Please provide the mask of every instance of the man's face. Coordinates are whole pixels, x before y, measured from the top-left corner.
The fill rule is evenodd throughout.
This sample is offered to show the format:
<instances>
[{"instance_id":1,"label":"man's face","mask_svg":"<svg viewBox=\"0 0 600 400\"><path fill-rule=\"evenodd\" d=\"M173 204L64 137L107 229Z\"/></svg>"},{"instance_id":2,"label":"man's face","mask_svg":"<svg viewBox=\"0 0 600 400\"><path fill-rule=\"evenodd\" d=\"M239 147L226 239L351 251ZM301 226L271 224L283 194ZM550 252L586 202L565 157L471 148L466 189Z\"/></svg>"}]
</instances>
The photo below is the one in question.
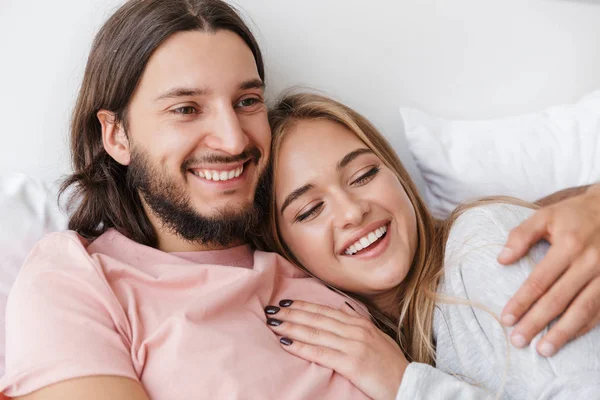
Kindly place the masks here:
<instances>
[{"instance_id":1,"label":"man's face","mask_svg":"<svg viewBox=\"0 0 600 400\"><path fill-rule=\"evenodd\" d=\"M130 148L129 180L140 192L144 201L165 228L187 240L218 243L223 245L239 238L251 226L261 210L255 203L255 193L265 171L269 156L271 135L264 98L264 90L252 52L239 36L231 32L222 30L215 33L193 31L176 33L157 49L150 59L130 103L127 115L127 132Z\"/></svg>"}]
</instances>

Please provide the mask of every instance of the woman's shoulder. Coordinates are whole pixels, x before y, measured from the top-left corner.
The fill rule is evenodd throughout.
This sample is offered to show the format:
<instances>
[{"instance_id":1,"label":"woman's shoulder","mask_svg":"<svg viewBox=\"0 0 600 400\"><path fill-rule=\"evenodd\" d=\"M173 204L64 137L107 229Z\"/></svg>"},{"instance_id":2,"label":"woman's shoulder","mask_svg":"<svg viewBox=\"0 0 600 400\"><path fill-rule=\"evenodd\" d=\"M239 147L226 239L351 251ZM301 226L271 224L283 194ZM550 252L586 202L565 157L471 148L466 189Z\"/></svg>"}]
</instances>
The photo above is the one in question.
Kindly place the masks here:
<instances>
[{"instance_id":1,"label":"woman's shoulder","mask_svg":"<svg viewBox=\"0 0 600 400\"><path fill-rule=\"evenodd\" d=\"M445 257L446 262L471 254L475 257L482 257L486 260L493 252L495 260L508 238L510 231L532 215L535 209L508 203L489 203L483 205L475 206L466 210L456 218L450 229L446 244Z\"/></svg>"},{"instance_id":2,"label":"woman's shoulder","mask_svg":"<svg viewBox=\"0 0 600 400\"><path fill-rule=\"evenodd\" d=\"M500 235L508 237L510 231L532 215L535 211L535 209L523 205L500 202L488 203L471 207L466 210L456 219L451 228L449 238L454 241L467 239L475 233L490 233L495 237Z\"/></svg>"},{"instance_id":3,"label":"woman's shoulder","mask_svg":"<svg viewBox=\"0 0 600 400\"><path fill-rule=\"evenodd\" d=\"M510 231L533 213L533 209L505 203L492 203L469 208L457 218L451 228L446 247L443 272L437 291L436 312L434 319L434 330L437 341L437 366L446 371L454 371L487 383L497 380L488 370L488 361L504 356L495 348L500 344L501 352L506 341L504 330L497 320L507 302L529 276L535 261L506 266L499 264L497 258L507 240Z\"/></svg>"},{"instance_id":4,"label":"woman's shoulder","mask_svg":"<svg viewBox=\"0 0 600 400\"><path fill-rule=\"evenodd\" d=\"M442 288L447 294L465 296L470 299L476 298L489 304L504 304L527 278L536 264L540 261L547 250L548 244L544 242L535 245L529 254L512 266L504 266L498 263L497 258L504 247L510 231L534 213L534 209L508 203L492 203L470 208L458 217L451 228L446 247L444 262L444 276Z\"/></svg>"}]
</instances>

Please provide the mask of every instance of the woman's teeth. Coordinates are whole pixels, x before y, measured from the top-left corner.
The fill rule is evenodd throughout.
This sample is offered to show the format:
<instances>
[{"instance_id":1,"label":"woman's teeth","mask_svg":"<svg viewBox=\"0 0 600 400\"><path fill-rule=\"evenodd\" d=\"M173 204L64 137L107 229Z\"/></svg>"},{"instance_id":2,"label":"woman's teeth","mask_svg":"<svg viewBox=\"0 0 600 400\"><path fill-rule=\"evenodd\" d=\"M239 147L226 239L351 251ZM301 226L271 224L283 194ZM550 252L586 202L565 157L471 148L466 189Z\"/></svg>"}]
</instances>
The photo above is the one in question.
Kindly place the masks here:
<instances>
[{"instance_id":1,"label":"woman's teeth","mask_svg":"<svg viewBox=\"0 0 600 400\"><path fill-rule=\"evenodd\" d=\"M344 251L346 255L351 255L355 254L359 251L370 246L381 238L387 231L387 225L383 226L370 233L361 238Z\"/></svg>"},{"instance_id":2,"label":"woman's teeth","mask_svg":"<svg viewBox=\"0 0 600 400\"><path fill-rule=\"evenodd\" d=\"M244 168L242 164L242 166L236 169L228 171L200 170L190 170L193 174L199 177L207 180L218 181L225 181L239 177L242 173Z\"/></svg>"}]
</instances>

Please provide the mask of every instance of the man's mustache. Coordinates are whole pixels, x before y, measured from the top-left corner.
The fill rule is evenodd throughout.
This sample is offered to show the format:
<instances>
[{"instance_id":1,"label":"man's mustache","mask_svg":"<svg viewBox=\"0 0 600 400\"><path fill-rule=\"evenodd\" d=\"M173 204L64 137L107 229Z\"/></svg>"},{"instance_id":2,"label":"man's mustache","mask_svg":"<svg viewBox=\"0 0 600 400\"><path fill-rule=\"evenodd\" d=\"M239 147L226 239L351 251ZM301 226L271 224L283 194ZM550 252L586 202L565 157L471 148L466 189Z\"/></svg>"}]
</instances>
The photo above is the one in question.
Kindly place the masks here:
<instances>
[{"instance_id":1,"label":"man's mustache","mask_svg":"<svg viewBox=\"0 0 600 400\"><path fill-rule=\"evenodd\" d=\"M232 156L227 156L216 154L209 154L199 157L193 157L185 160L182 166L182 170L186 171L196 165L207 164L231 164L251 160L257 163L262 156L261 151L255 146L251 146L238 155Z\"/></svg>"}]
</instances>

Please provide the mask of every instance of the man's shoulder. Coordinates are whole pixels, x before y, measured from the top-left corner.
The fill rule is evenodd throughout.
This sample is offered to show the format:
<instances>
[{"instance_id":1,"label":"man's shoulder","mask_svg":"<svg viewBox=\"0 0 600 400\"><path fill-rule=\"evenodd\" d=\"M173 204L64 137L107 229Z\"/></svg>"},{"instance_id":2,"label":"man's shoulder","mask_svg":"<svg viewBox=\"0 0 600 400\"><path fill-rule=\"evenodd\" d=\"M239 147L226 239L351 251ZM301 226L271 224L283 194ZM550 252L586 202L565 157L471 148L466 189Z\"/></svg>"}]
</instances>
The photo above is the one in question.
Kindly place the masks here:
<instances>
[{"instance_id":1,"label":"man's shoulder","mask_svg":"<svg viewBox=\"0 0 600 400\"><path fill-rule=\"evenodd\" d=\"M276 265L278 274L281 275L292 278L313 278L308 273L279 254L274 252L255 250L254 253L254 268L260 267L261 264L267 263Z\"/></svg>"},{"instance_id":2,"label":"man's shoulder","mask_svg":"<svg viewBox=\"0 0 600 400\"><path fill-rule=\"evenodd\" d=\"M49 252L50 253L55 253L57 252L62 253L70 251L74 249L82 249L84 252L89 243L87 240L76 232L71 230L65 230L67 231L52 232L45 235L33 248L30 255Z\"/></svg>"},{"instance_id":3,"label":"man's shoulder","mask_svg":"<svg viewBox=\"0 0 600 400\"><path fill-rule=\"evenodd\" d=\"M86 249L89 245L89 241L74 231L60 231L46 234L31 250L22 267L20 272L48 271L60 269L66 269L73 266L84 267L90 263L89 256Z\"/></svg>"}]
</instances>

